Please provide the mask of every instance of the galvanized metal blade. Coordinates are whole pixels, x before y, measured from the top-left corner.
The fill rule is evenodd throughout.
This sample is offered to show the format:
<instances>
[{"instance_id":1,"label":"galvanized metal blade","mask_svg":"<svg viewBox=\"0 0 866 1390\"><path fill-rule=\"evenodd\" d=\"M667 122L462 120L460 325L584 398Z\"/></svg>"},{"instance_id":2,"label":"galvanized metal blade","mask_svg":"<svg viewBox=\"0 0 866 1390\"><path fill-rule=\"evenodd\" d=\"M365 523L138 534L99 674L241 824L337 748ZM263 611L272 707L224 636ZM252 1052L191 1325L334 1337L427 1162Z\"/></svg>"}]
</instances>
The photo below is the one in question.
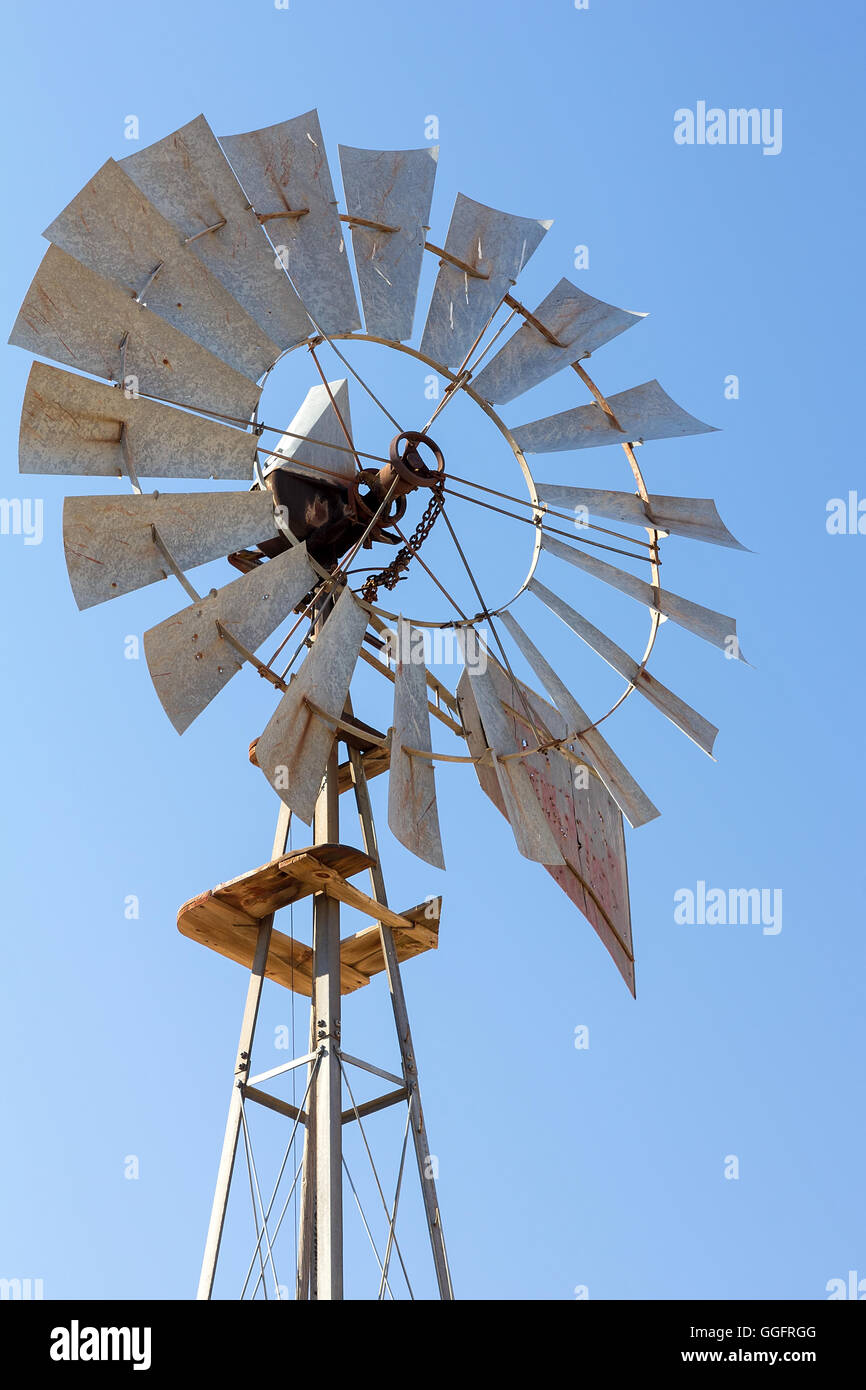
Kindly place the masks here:
<instances>
[{"instance_id":1,"label":"galvanized metal blade","mask_svg":"<svg viewBox=\"0 0 866 1390\"><path fill-rule=\"evenodd\" d=\"M119 288L54 245L46 253L28 291L8 341L34 353L112 381L124 379L130 391L156 396L196 409L249 420L259 398L261 388Z\"/></svg>"},{"instance_id":2,"label":"galvanized metal blade","mask_svg":"<svg viewBox=\"0 0 866 1390\"><path fill-rule=\"evenodd\" d=\"M400 151L369 150L338 146L348 216L362 220L350 223L353 249L367 333L399 343L411 337L438 156L438 147ZM364 221L380 224L366 227Z\"/></svg>"},{"instance_id":3,"label":"galvanized metal blade","mask_svg":"<svg viewBox=\"0 0 866 1390\"><path fill-rule=\"evenodd\" d=\"M541 543L544 550L570 563L621 591L725 651L727 655L745 660L739 648L735 619L712 610L665 590L660 590L657 597L653 586L617 568L586 553L545 535Z\"/></svg>"},{"instance_id":4,"label":"galvanized metal blade","mask_svg":"<svg viewBox=\"0 0 866 1390\"><path fill-rule=\"evenodd\" d=\"M489 319L512 286L552 223L504 213L458 194L450 223L444 248L447 253L475 271L473 275L446 260L441 262L428 313L420 348L422 353L448 367L459 366Z\"/></svg>"},{"instance_id":5,"label":"galvanized metal blade","mask_svg":"<svg viewBox=\"0 0 866 1390\"><path fill-rule=\"evenodd\" d=\"M158 210L172 224L197 258L259 325L268 338L284 350L302 341L313 330L304 309L205 117L201 115L176 132L120 161L121 167Z\"/></svg>"},{"instance_id":6,"label":"galvanized metal blade","mask_svg":"<svg viewBox=\"0 0 866 1390\"><path fill-rule=\"evenodd\" d=\"M150 675L164 709L178 733L183 733L237 672L242 668L243 660L219 626L251 652L255 651L316 584L316 574L308 559L305 545L300 545L268 561L144 633L144 648Z\"/></svg>"},{"instance_id":7,"label":"galvanized metal blade","mask_svg":"<svg viewBox=\"0 0 866 1390\"><path fill-rule=\"evenodd\" d=\"M342 227L317 112L313 111L270 127L219 139L221 144L247 196L266 229L304 305L324 335L348 333L361 327Z\"/></svg>"},{"instance_id":8,"label":"galvanized metal blade","mask_svg":"<svg viewBox=\"0 0 866 1390\"><path fill-rule=\"evenodd\" d=\"M504 624L524 656L546 688L548 694L564 718L570 735L588 754L591 762L610 793L632 826L637 828L661 814L598 731L590 726L592 722L562 681L512 615L506 612L501 615Z\"/></svg>"},{"instance_id":9,"label":"galvanized metal blade","mask_svg":"<svg viewBox=\"0 0 866 1390\"><path fill-rule=\"evenodd\" d=\"M184 571L278 534L273 515L273 501L267 491L244 492L186 493L72 497L65 499L63 517L64 546L71 585L78 607L84 609L166 578L171 568L154 537L154 529L180 569Z\"/></svg>"},{"instance_id":10,"label":"galvanized metal blade","mask_svg":"<svg viewBox=\"0 0 866 1390\"><path fill-rule=\"evenodd\" d=\"M407 747L428 752L432 750L422 630L412 628L402 616L388 638L392 642L396 676L389 779L388 822L392 833L410 851L435 867L445 869L437 806L433 761L408 754Z\"/></svg>"},{"instance_id":11,"label":"galvanized metal blade","mask_svg":"<svg viewBox=\"0 0 866 1390\"><path fill-rule=\"evenodd\" d=\"M47 239L134 298L139 298L153 312L252 380L257 380L278 357L280 349L183 241L177 232L115 161L109 159L44 232Z\"/></svg>"},{"instance_id":12,"label":"galvanized metal blade","mask_svg":"<svg viewBox=\"0 0 866 1390\"><path fill-rule=\"evenodd\" d=\"M546 870L591 924L611 956L632 994L636 989L623 816L598 775L579 776L583 769L553 747L524 759L537 798L562 853L565 863ZM527 737L527 721L514 713L528 704L534 719L556 738L564 738L569 731L559 711L523 683L517 686L499 665L491 660L488 668L516 738ZM486 742L468 674L464 672L456 689L470 752L477 759L484 753ZM507 812L494 769L485 760L474 765L482 789L507 819Z\"/></svg>"},{"instance_id":13,"label":"galvanized metal blade","mask_svg":"<svg viewBox=\"0 0 866 1390\"><path fill-rule=\"evenodd\" d=\"M263 471L265 475L277 468L283 468L305 478L319 478L331 483L352 479L356 473L353 454L347 451L346 431L351 438L351 422L348 383L343 379L310 388L298 412L293 418L287 431L280 439L273 453L266 459ZM346 429L345 433L340 422L341 417Z\"/></svg>"},{"instance_id":14,"label":"galvanized metal blade","mask_svg":"<svg viewBox=\"0 0 866 1390\"><path fill-rule=\"evenodd\" d=\"M525 452L536 453L556 452L610 444L694 435L715 431L715 427L705 424L686 412L671 399L656 379L608 398L608 402L621 428L617 429L606 412L596 403L580 406L512 429L517 445Z\"/></svg>"},{"instance_id":15,"label":"galvanized metal blade","mask_svg":"<svg viewBox=\"0 0 866 1390\"><path fill-rule=\"evenodd\" d=\"M675 725L711 757L718 729L660 682L602 632L534 577L527 586L537 597L615 670L628 681Z\"/></svg>"},{"instance_id":16,"label":"galvanized metal blade","mask_svg":"<svg viewBox=\"0 0 866 1390\"><path fill-rule=\"evenodd\" d=\"M503 756L521 751L498 695L489 671L486 650L474 628L458 628L457 632L467 673L469 677L508 818L519 852L528 859L547 865L561 865L564 860L533 789L529 776L521 758Z\"/></svg>"},{"instance_id":17,"label":"galvanized metal blade","mask_svg":"<svg viewBox=\"0 0 866 1390\"><path fill-rule=\"evenodd\" d=\"M510 401L572 363L590 354L647 316L621 309L594 298L563 278L535 310L533 315L561 345L556 346L529 322L523 324L473 380L473 389L490 403L504 403Z\"/></svg>"},{"instance_id":18,"label":"galvanized metal blade","mask_svg":"<svg viewBox=\"0 0 866 1390\"><path fill-rule=\"evenodd\" d=\"M342 719L351 681L368 620L368 613L355 599L350 589L346 587L315 639L312 649L290 685L256 745L256 760L272 787L297 817L308 824L312 823L316 801L336 734L328 719ZM312 701L323 713L316 713L307 701Z\"/></svg>"},{"instance_id":19,"label":"galvanized metal blade","mask_svg":"<svg viewBox=\"0 0 866 1390\"><path fill-rule=\"evenodd\" d=\"M123 476L129 459L137 477L248 479L253 477L256 437L244 431L140 397L128 396L123 390L35 361L30 372L23 404L19 438L19 470L23 473Z\"/></svg>"},{"instance_id":20,"label":"galvanized metal blade","mask_svg":"<svg viewBox=\"0 0 866 1390\"><path fill-rule=\"evenodd\" d=\"M437 809L433 761L408 754L407 748L431 752L431 741L422 632L400 618L396 628L385 636L392 646L396 673L389 784L388 819L391 830L406 848L437 868L445 868Z\"/></svg>"},{"instance_id":21,"label":"galvanized metal blade","mask_svg":"<svg viewBox=\"0 0 866 1390\"><path fill-rule=\"evenodd\" d=\"M537 483L536 488L540 501L563 510L585 509L589 513L630 524L642 526L730 548L745 550L725 526L712 499L692 498L651 494L646 503L635 494L597 489L580 488L547 483Z\"/></svg>"}]
</instances>

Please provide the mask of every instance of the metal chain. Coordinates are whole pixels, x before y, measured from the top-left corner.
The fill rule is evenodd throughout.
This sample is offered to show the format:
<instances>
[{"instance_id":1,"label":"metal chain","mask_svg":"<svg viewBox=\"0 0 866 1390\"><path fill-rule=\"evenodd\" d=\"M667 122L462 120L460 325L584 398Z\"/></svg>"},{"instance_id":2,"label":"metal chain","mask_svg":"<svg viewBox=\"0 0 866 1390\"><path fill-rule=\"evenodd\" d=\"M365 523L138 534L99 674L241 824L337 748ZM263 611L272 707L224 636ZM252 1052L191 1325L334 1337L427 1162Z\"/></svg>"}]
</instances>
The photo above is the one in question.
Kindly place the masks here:
<instances>
[{"instance_id":1,"label":"metal chain","mask_svg":"<svg viewBox=\"0 0 866 1390\"><path fill-rule=\"evenodd\" d=\"M433 487L433 494L430 501L406 546L402 547L390 564L383 570L367 577L360 591L362 598L369 603L376 603L380 586L392 591L403 577L413 557L429 534L444 504L443 484Z\"/></svg>"}]
</instances>

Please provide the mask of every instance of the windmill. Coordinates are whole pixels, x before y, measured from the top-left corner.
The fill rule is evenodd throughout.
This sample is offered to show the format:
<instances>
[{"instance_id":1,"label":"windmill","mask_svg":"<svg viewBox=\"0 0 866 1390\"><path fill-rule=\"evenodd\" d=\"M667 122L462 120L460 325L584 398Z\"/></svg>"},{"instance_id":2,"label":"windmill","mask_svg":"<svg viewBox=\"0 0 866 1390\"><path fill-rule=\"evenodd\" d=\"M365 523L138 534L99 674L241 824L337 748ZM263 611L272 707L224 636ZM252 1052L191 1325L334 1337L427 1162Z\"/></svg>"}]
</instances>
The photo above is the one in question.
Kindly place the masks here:
<instances>
[{"instance_id":1,"label":"windmill","mask_svg":"<svg viewBox=\"0 0 866 1390\"><path fill-rule=\"evenodd\" d=\"M669 620L741 659L735 621L661 586L661 545L670 534L739 549L711 500L649 493L635 446L709 431L651 380L607 397L584 366L588 357L643 318L594 298L564 278L531 310L511 292L551 224L498 211L458 194L443 245L428 240L438 150L378 151L339 147L345 210L340 212L315 111L265 129L217 140L204 117L120 161L108 160L44 233L50 243L17 318L10 342L62 366L34 362L26 388L20 434L21 472L121 479L119 491L65 500L63 530L70 582L82 610L171 577L183 586L188 604L144 634L149 673L168 718L181 734L246 665L275 687L275 709L248 754L280 800L271 858L189 901L179 910L179 931L250 971L199 1295L211 1297L236 1155L242 1138L253 1195L255 1246L242 1296L281 1290L274 1261L279 1187L292 1145L304 1146L291 1191L301 1191L294 1294L299 1299L343 1297L343 1129L395 1105L407 1110L397 1185L381 1252L373 1240L381 1297L393 1296L391 1266L407 1142L413 1141L439 1296L453 1297L400 966L438 945L440 900L396 912L388 903L368 782L388 774L388 827L399 842L427 864L445 866L434 770L441 761L467 764L510 825L518 853L547 869L594 928L633 993L634 968L623 820L640 827L659 813L599 728L635 692L711 756L717 729L647 670L662 621ZM452 497L525 524L529 566L514 596L490 606L450 514ZM348 342L376 343L422 364L447 384L428 420L401 423L346 356ZM613 706L591 719L530 635L534 614L546 610L626 682ZM498 487L496 470L472 477L436 443L441 415L461 395L488 417L526 488L523 497ZM264 979L311 998L309 1050L284 1065L252 1075L251 1056ZM380 974L387 980L400 1054L399 1075L343 1050L340 1000ZM578 570L648 609L649 634L641 654L631 655L560 595ZM528 456L568 453L567 479L578 471L573 451L614 445L626 455L629 491L536 481ZM261 388L278 359L305 350L316 375L287 429L259 420ZM264 1200L252 1155L247 1106L261 1105L288 1120L291 1135L270 1202ZM499 410L561 371L585 401L531 422L505 424ZM454 692L428 666L424 639L448 632L462 652L463 672ZM361 451L352 426L349 377L388 421L371 450ZM433 528L446 533L465 586L462 605L422 553ZM353 709L350 686L362 661L394 691L368 721ZM389 596L411 571L424 574L441 614L409 615ZM308 897L313 905L310 945L276 930L275 913ZM424 256L439 262L419 346L411 346ZM223 558L239 573L203 597L188 572ZM348 1077L357 1068L391 1088L358 1105ZM273 1094L266 1085L297 1070L305 1081L300 1105ZM362 846L342 842L340 800L352 793ZM341 939L341 905L369 915L369 925ZM237 491L178 491L182 480L237 481ZM289 820L311 827L306 848L288 849ZM514 675L518 652L545 693ZM457 753L433 747L432 727L447 732ZM170 480L171 490L144 492L140 479ZM340 363L332 380L320 358Z\"/></svg>"}]
</instances>

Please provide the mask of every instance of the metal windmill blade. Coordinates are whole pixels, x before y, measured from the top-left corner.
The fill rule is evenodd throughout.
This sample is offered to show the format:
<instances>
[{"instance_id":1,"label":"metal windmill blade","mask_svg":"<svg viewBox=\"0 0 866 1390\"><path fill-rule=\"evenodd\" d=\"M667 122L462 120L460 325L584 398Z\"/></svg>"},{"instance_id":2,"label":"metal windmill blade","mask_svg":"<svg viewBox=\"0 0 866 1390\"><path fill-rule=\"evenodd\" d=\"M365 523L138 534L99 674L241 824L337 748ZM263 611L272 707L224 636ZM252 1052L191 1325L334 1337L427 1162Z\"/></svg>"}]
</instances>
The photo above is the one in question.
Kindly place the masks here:
<instances>
[{"instance_id":1,"label":"metal windmill blade","mask_svg":"<svg viewBox=\"0 0 866 1390\"><path fill-rule=\"evenodd\" d=\"M138 477L214 478L246 481L252 476L256 454L256 439L247 432L35 361L31 369L23 404L19 440L19 471L25 473L129 477L134 483Z\"/></svg>"},{"instance_id":2,"label":"metal windmill blade","mask_svg":"<svg viewBox=\"0 0 866 1390\"><path fill-rule=\"evenodd\" d=\"M609 411L605 411L598 403L577 407L515 428L513 432L520 449L530 453L551 453L617 443L632 443L713 432L715 427L705 424L689 414L670 398L657 381L653 380L608 398Z\"/></svg>"},{"instance_id":3,"label":"metal windmill blade","mask_svg":"<svg viewBox=\"0 0 866 1390\"><path fill-rule=\"evenodd\" d=\"M260 130L220 138L221 144L259 220L282 251L281 260L317 328L325 334L347 333L361 327L335 195L317 111Z\"/></svg>"},{"instance_id":4,"label":"metal windmill blade","mask_svg":"<svg viewBox=\"0 0 866 1390\"><path fill-rule=\"evenodd\" d=\"M309 655L290 685L256 745L256 761L275 791L294 814L307 823L311 822L325 770L343 714L351 680L367 626L367 612L357 603L350 589L344 590L322 627Z\"/></svg>"},{"instance_id":5,"label":"metal windmill blade","mask_svg":"<svg viewBox=\"0 0 866 1390\"><path fill-rule=\"evenodd\" d=\"M243 651L255 652L280 623L314 587L317 578L303 544L276 557L270 564L260 566L143 634L148 670L160 700L178 734L183 732L244 665Z\"/></svg>"},{"instance_id":6,"label":"metal windmill blade","mask_svg":"<svg viewBox=\"0 0 866 1390\"><path fill-rule=\"evenodd\" d=\"M420 346L421 353L451 368L460 366L553 222L514 216L483 205L459 194L456 200Z\"/></svg>"},{"instance_id":7,"label":"metal windmill blade","mask_svg":"<svg viewBox=\"0 0 866 1390\"><path fill-rule=\"evenodd\" d=\"M590 923L614 961L631 994L635 994L635 965L622 813L599 776L594 775L584 756L576 756L567 724L557 709L522 682L518 685L493 658L488 667L499 703L510 725L514 741L519 744L532 736L530 717L562 742L560 747L528 755L525 762L535 796L559 846L563 863L546 870ZM481 787L506 819L511 819L497 776L486 755L488 746L469 676L465 672L457 686L468 746ZM577 789L575 771L583 772L584 787Z\"/></svg>"},{"instance_id":8,"label":"metal windmill blade","mask_svg":"<svg viewBox=\"0 0 866 1390\"><path fill-rule=\"evenodd\" d=\"M573 487L539 482L536 487L540 501L562 509L584 512L670 534L674 534L734 549L746 549L732 535L724 524L712 499L651 495L644 499L635 494L614 491Z\"/></svg>"},{"instance_id":9,"label":"metal windmill blade","mask_svg":"<svg viewBox=\"0 0 866 1390\"><path fill-rule=\"evenodd\" d=\"M411 337L438 157L438 147L407 151L376 151L340 146L339 154L366 329L369 334L393 341L405 341Z\"/></svg>"},{"instance_id":10,"label":"metal windmill blade","mask_svg":"<svg viewBox=\"0 0 866 1390\"><path fill-rule=\"evenodd\" d=\"M574 362L587 356L647 316L622 310L590 296L566 279L562 279L504 346L474 378L473 388L490 403L507 403Z\"/></svg>"},{"instance_id":11,"label":"metal windmill blade","mask_svg":"<svg viewBox=\"0 0 866 1390\"><path fill-rule=\"evenodd\" d=\"M395 688L390 753L388 823L395 836L414 854L439 869L445 868L437 805L427 693L426 671L422 633L400 617L394 632Z\"/></svg>"}]
</instances>

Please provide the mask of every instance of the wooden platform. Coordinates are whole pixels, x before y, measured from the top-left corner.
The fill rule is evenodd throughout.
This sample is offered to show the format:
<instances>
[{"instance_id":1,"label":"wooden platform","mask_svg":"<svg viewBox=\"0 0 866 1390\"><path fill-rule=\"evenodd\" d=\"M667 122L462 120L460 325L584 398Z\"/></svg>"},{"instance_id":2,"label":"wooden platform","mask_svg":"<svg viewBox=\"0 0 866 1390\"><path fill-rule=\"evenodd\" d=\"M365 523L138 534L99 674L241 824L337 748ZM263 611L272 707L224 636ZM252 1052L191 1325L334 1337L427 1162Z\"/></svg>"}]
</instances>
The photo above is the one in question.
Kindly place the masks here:
<instances>
[{"instance_id":1,"label":"wooden platform","mask_svg":"<svg viewBox=\"0 0 866 1390\"><path fill-rule=\"evenodd\" d=\"M341 993L346 994L364 986L385 968L377 922L386 922L392 929L400 963L437 946L441 899L435 899L400 914L382 906L347 880L373 863L369 856L355 848L330 844L298 850L229 881L187 902L178 913L178 929L182 934L249 968L252 964L259 922L263 917L311 894L322 892L375 918L373 923L341 941ZM312 991L312 948L274 929L271 938L266 977L307 997Z\"/></svg>"}]
</instances>

